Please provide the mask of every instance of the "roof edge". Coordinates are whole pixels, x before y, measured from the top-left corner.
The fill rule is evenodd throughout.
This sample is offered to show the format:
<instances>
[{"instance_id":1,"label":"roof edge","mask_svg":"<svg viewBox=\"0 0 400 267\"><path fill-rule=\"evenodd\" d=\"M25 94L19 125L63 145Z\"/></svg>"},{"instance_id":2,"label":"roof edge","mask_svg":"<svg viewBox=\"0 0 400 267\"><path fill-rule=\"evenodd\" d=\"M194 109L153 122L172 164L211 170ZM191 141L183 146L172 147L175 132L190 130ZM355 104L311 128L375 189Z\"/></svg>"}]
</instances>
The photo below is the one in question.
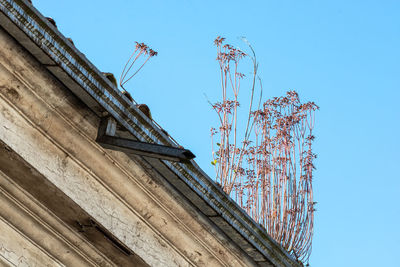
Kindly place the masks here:
<instances>
[{"instance_id":1,"label":"roof edge","mask_svg":"<svg viewBox=\"0 0 400 267\"><path fill-rule=\"evenodd\" d=\"M13 36L19 41L27 36L34 45L24 42L23 45L44 65L99 116L111 115L133 135L140 141L176 147L176 143L161 131L159 127L151 121L139 110L116 88L104 77L101 72L31 5L26 0L0 0L0 17L7 17L8 22L1 18L0 23L8 32L16 27L25 34L25 37L20 33L14 32ZM190 163L173 162L162 160L162 162L195 192L244 238L251 244L269 261L278 266L302 266L295 259L276 242L219 187L213 181L192 159Z\"/></svg>"}]
</instances>

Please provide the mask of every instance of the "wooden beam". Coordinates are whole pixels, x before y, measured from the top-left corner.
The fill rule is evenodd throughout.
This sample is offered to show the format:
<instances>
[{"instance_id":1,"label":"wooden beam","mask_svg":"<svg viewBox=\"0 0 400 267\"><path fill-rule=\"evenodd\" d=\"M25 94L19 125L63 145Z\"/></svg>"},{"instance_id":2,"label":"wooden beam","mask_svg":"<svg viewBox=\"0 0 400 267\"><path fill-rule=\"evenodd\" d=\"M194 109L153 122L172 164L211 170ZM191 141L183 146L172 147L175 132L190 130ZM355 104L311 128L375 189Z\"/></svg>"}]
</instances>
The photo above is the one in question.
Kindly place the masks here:
<instances>
[{"instance_id":1,"label":"wooden beam","mask_svg":"<svg viewBox=\"0 0 400 267\"><path fill-rule=\"evenodd\" d=\"M145 156L179 162L188 162L196 156L190 151L186 149L150 143L143 142L125 138L115 136L116 130L116 121L112 117L102 118L99 129L98 134L96 141L105 148L120 151L129 154L133 154Z\"/></svg>"}]
</instances>

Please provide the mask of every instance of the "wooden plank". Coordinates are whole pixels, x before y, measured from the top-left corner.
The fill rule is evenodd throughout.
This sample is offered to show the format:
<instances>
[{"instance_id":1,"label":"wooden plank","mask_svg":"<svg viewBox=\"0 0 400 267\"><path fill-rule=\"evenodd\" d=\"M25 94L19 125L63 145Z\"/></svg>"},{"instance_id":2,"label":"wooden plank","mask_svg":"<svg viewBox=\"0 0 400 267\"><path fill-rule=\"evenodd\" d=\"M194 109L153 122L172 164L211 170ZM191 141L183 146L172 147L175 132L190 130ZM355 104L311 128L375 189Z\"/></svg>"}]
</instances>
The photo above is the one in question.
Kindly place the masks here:
<instances>
[{"instance_id":1,"label":"wooden plank","mask_svg":"<svg viewBox=\"0 0 400 267\"><path fill-rule=\"evenodd\" d=\"M133 154L161 159L164 159L179 162L190 162L195 156L191 151L186 149L163 145L143 142L126 138L119 137L115 136L116 128L116 122L112 117L102 118L99 128L98 135L96 141L105 148L119 151L123 152L127 154Z\"/></svg>"}]
</instances>

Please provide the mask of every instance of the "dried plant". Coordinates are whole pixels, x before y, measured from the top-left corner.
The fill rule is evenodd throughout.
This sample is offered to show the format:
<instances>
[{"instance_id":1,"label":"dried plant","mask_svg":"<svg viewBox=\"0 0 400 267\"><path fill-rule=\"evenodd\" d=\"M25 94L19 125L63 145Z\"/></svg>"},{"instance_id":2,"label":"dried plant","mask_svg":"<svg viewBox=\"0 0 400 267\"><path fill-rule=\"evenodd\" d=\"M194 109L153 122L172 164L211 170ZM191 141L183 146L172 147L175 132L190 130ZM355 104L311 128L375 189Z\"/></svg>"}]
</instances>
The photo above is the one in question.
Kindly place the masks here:
<instances>
[{"instance_id":1,"label":"dried plant","mask_svg":"<svg viewBox=\"0 0 400 267\"><path fill-rule=\"evenodd\" d=\"M307 261L311 251L314 207L312 185L313 160L316 156L312 151L312 142L314 138L312 131L314 127L316 105L312 102L301 104L298 94L293 91L288 92L286 96L268 100L261 106L252 111L257 64L254 51L251 47L254 70L251 88L250 109L244 131L244 139L239 143L237 133L239 126L237 119L239 103L238 93L243 75L237 71L239 61L247 54L229 45L223 45L224 38L218 37L215 41L218 53L217 59L219 63L221 74L222 101L211 105L218 115L220 125L219 129L211 128L213 156L212 164L215 166L217 182L221 185L225 192L231 195L237 202L253 219L261 224L274 239L299 260Z\"/></svg>"},{"instance_id":2,"label":"dried plant","mask_svg":"<svg viewBox=\"0 0 400 267\"><path fill-rule=\"evenodd\" d=\"M120 87L124 90L123 93L131 102L135 103L137 108L154 124L167 136L178 146L179 146L178 142L168 134L168 132L163 129L152 117L149 107L145 104L138 104L127 91L123 86L136 75L140 71L150 58L158 55L158 53L145 44L141 43L135 42L135 49L129 58L127 62L124 67L120 77ZM134 69L134 64L139 61L141 57L144 57L143 61L140 66ZM127 75L131 72L134 74Z\"/></svg>"},{"instance_id":3,"label":"dried plant","mask_svg":"<svg viewBox=\"0 0 400 267\"><path fill-rule=\"evenodd\" d=\"M253 56L253 81L249 113L247 119L247 124L244 137L242 142L238 142L238 108L240 104L238 100L241 82L245 75L238 70L239 63L243 58L247 56L243 51L228 44L223 44L226 38L217 37L214 43L217 47L217 60L219 63L221 80L222 98L221 102L211 104L218 116L220 124L218 129L212 128L211 133L213 157L212 163L215 167L216 175L216 179L228 194L232 191L235 182L242 172L241 163L248 144L248 140L250 133L250 128L251 112L253 101L258 64ZM215 139L216 134L219 134L219 139L217 142ZM215 145L219 147L216 150Z\"/></svg>"},{"instance_id":4,"label":"dried plant","mask_svg":"<svg viewBox=\"0 0 400 267\"><path fill-rule=\"evenodd\" d=\"M143 67L151 57L156 56L157 56L158 53L152 49L147 46L146 44L142 43L134 42L136 43L134 52L132 53L124 67L124 68L121 74L120 81L120 85L125 91L124 84L125 84L135 76ZM131 69L134 65L136 61L137 62L141 56L145 57L144 61L136 70ZM131 71L132 70L133 74L129 75L127 74L131 72Z\"/></svg>"}]
</instances>

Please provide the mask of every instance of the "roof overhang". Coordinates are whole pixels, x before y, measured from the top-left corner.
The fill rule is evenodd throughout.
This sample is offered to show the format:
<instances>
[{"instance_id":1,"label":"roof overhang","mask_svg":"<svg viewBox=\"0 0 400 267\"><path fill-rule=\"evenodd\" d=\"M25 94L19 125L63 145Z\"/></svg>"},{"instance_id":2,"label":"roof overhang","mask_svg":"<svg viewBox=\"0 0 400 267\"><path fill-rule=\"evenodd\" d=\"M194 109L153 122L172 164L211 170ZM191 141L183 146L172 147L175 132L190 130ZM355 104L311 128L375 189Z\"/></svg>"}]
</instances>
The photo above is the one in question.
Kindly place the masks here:
<instances>
[{"instance_id":1,"label":"roof overhang","mask_svg":"<svg viewBox=\"0 0 400 267\"><path fill-rule=\"evenodd\" d=\"M122 125L133 139L143 142L174 147L179 147L159 127L150 120L125 97L102 73L29 3L24 0L0 0L0 25L11 35L69 89L100 117L111 116L121 125ZM193 160L185 163L146 157L140 157L153 167L196 207L212 221L255 261L264 266L270 266L271 262L275 266L301 266L250 217L217 185L204 172Z\"/></svg>"}]
</instances>

